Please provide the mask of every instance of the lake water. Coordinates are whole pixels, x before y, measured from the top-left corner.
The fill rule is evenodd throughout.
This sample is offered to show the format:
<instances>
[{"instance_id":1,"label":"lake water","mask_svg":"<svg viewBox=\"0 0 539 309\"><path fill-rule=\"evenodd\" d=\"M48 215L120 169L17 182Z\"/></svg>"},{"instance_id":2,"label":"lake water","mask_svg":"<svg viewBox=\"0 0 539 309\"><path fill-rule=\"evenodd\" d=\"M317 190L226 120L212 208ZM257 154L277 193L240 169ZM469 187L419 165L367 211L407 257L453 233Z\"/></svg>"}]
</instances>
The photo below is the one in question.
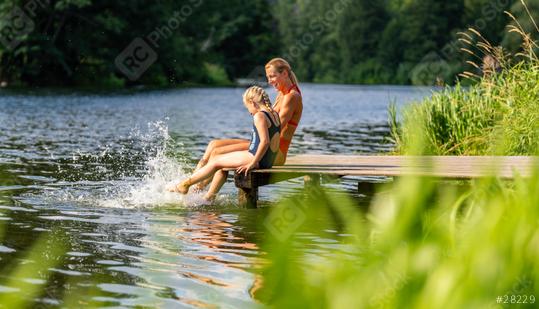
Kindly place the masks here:
<instances>
[{"instance_id":1,"label":"lake water","mask_svg":"<svg viewBox=\"0 0 539 309\"><path fill-rule=\"evenodd\" d=\"M165 187L180 180L189 172L212 138L249 138L252 119L241 103L242 88L198 88L125 94L47 93L0 93L0 269L0 297L15 295L29 296L28 289L17 287L18 282L38 287L42 291L31 299L45 306L65 305L65 294L84 294L89 299L79 300L78 307L92 301L100 305L118 306L201 307L251 307L259 305L250 292L257 281L255 268L263 262L263 253L259 248L264 235L263 222L272 204L302 188L302 180L293 180L260 189L264 207L260 209L241 209L236 206L236 190L230 182L226 184L214 205L202 205L201 195L193 194L184 197L166 192ZM377 153L392 150L388 142L387 109L391 101L401 106L430 95L434 89L409 87L322 85L304 84L302 88L304 104L303 117L291 147L290 154L307 153L344 154ZM53 266L49 267L50 274L41 273L31 277L13 277L16 267L40 262L28 254L38 238L53 233L62 235L63 254ZM330 252L341 236L327 231L312 236L313 247ZM347 191L361 203L366 197L355 192L356 183L351 177L327 185ZM47 251L53 252L58 242L49 242ZM269 88L270 97L275 98L275 92Z\"/></svg>"}]
</instances>

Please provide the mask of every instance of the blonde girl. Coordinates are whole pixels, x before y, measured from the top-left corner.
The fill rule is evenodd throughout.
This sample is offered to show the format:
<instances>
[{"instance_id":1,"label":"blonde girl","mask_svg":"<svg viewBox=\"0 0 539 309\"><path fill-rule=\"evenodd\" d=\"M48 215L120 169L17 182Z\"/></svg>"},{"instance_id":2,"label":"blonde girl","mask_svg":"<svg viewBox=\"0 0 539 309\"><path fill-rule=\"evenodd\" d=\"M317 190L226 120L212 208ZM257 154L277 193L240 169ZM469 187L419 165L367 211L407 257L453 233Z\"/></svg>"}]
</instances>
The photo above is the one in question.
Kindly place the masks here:
<instances>
[{"instance_id":1,"label":"blonde girl","mask_svg":"<svg viewBox=\"0 0 539 309\"><path fill-rule=\"evenodd\" d=\"M252 136L249 144L246 150L235 151L220 155L212 159L205 165L199 169L189 178L181 182L175 187L175 191L184 194L188 192L190 186L200 182L213 176L212 182L209 190L204 198L212 201L226 180L227 174L223 169L235 168L238 173L247 173L254 168L270 168L273 164L279 148L280 132L280 122L279 115L273 109L268 94L260 87L254 86L247 89L243 95L243 103L253 118Z\"/></svg>"},{"instance_id":2,"label":"blonde girl","mask_svg":"<svg viewBox=\"0 0 539 309\"><path fill-rule=\"evenodd\" d=\"M280 134L279 150L275 160L274 165L281 165L285 163L289 147L302 115L303 108L301 91L298 86L298 81L291 67L287 61L281 58L274 58L265 65L266 76L269 84L275 88L278 92L275 104L273 108L279 115L282 126ZM202 158L197 165L197 169L202 167L213 158L219 155L242 150L247 150L250 144L249 140L241 139L221 139L211 141L208 146ZM198 184L198 189L202 189L208 183L202 182Z\"/></svg>"}]
</instances>

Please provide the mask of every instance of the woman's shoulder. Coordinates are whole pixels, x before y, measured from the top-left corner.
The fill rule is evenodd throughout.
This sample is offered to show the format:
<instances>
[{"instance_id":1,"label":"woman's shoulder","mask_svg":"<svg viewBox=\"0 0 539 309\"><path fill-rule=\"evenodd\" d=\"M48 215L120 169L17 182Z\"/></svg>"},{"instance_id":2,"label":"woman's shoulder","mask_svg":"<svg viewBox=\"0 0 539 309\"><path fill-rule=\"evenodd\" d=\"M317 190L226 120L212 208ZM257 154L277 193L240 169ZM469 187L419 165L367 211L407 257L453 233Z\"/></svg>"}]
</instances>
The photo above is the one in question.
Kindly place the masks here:
<instances>
[{"instance_id":1,"label":"woman's shoulder","mask_svg":"<svg viewBox=\"0 0 539 309\"><path fill-rule=\"evenodd\" d=\"M302 98L301 94L297 91L295 90L293 90L288 93L283 95L284 100L282 101L287 102L301 102Z\"/></svg>"}]
</instances>

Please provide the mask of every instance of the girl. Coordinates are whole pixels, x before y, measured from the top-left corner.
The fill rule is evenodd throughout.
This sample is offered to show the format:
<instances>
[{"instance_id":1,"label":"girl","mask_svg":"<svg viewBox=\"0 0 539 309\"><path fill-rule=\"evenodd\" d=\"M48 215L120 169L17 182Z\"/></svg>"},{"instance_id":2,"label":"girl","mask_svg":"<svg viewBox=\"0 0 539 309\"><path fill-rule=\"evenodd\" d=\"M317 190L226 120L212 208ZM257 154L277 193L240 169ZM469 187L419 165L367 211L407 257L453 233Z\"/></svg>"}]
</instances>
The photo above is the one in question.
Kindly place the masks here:
<instances>
[{"instance_id":1,"label":"girl","mask_svg":"<svg viewBox=\"0 0 539 309\"><path fill-rule=\"evenodd\" d=\"M186 195L190 186L214 176L209 190L204 198L209 201L213 200L220 189L226 180L227 172L222 169L229 168L236 168L237 172L246 174L255 167L262 168L270 168L273 164L279 148L280 132L280 122L279 115L272 109L270 100L268 94L260 87L254 86L247 89L243 95L243 103L251 115L253 115L253 123L252 136L247 150L229 152L211 159L206 165L199 169L189 178L181 182L175 187L175 191Z\"/></svg>"},{"instance_id":2,"label":"girl","mask_svg":"<svg viewBox=\"0 0 539 309\"><path fill-rule=\"evenodd\" d=\"M303 106L301 93L298 87L298 81L295 75L287 61L281 58L274 58L265 65L266 75L269 83L279 92L273 109L278 113L282 127L280 135L279 149L274 164L281 165L285 163L286 158L289 146L296 129L301 118ZM213 158L220 155L236 151L247 150L249 145L249 141L241 139L222 139L211 141L207 147L205 152L202 158L197 165L197 170L203 167ZM207 183L203 181L196 186L201 191Z\"/></svg>"}]
</instances>

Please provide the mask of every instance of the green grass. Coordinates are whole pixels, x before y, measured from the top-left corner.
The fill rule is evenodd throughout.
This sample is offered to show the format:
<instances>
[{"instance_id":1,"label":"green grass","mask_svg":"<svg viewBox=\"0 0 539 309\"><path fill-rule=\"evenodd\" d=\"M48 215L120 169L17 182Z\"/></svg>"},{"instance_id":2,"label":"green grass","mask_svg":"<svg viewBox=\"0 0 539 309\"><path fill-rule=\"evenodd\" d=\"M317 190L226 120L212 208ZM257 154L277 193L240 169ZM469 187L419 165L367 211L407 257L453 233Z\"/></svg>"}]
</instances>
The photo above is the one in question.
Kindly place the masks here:
<instances>
[{"instance_id":1,"label":"green grass","mask_svg":"<svg viewBox=\"0 0 539 309\"><path fill-rule=\"evenodd\" d=\"M475 32L480 40L476 49L484 55L491 55L499 61L501 72L494 74L487 74L480 78L470 72L466 72L461 76L474 79L478 82L467 89L459 84L453 88L448 88L404 109L402 113L401 123L397 122L397 114L394 106L390 110L390 124L397 153L406 154L412 149L411 144L422 134L424 154L443 155L528 155L537 154L539 135L539 60L536 54L537 44L518 28L514 27L510 31L520 33L524 38L523 52L510 57L500 47L494 47ZM464 41L472 41L471 37L465 33ZM475 55L471 49L463 49Z\"/></svg>"},{"instance_id":2,"label":"green grass","mask_svg":"<svg viewBox=\"0 0 539 309\"><path fill-rule=\"evenodd\" d=\"M51 269L62 263L64 257L65 249L64 243L65 237L58 230L46 235L39 237L25 255L22 264L18 260L3 268L3 275L0 281L0 285L5 290L0 295L0 307L7 308L24 308L36 305L35 298L45 293L45 287L28 281L30 279L38 279L47 282L51 276Z\"/></svg>"},{"instance_id":3,"label":"green grass","mask_svg":"<svg viewBox=\"0 0 539 309\"><path fill-rule=\"evenodd\" d=\"M539 139L539 62L523 62L493 77L482 79L481 82L469 88L464 88L458 85L454 88L449 88L403 110L402 126L393 124L392 129L396 143L398 153L405 153L419 132L424 132L426 154L443 155L485 155L489 154L528 155L536 153ZM395 113L391 112L394 120Z\"/></svg>"},{"instance_id":4,"label":"green grass","mask_svg":"<svg viewBox=\"0 0 539 309\"><path fill-rule=\"evenodd\" d=\"M519 300L538 303L539 292L539 242L539 178L537 174L529 179L518 179L509 185L494 179L485 179L466 186L437 182L430 178L412 177L402 178L374 199L368 211L363 211L343 194L329 193L323 190L312 192L305 197L295 197L284 201L273 209L265 227L283 218L289 225L278 224L280 233L269 227L266 232L268 239L265 248L270 262L262 271L263 287L255 295L272 307L287 308L497 308L496 296L519 295ZM315 251L306 233L318 233L326 229L332 229L347 235L342 248L323 253ZM319 218L333 218L322 222Z\"/></svg>"}]
</instances>

